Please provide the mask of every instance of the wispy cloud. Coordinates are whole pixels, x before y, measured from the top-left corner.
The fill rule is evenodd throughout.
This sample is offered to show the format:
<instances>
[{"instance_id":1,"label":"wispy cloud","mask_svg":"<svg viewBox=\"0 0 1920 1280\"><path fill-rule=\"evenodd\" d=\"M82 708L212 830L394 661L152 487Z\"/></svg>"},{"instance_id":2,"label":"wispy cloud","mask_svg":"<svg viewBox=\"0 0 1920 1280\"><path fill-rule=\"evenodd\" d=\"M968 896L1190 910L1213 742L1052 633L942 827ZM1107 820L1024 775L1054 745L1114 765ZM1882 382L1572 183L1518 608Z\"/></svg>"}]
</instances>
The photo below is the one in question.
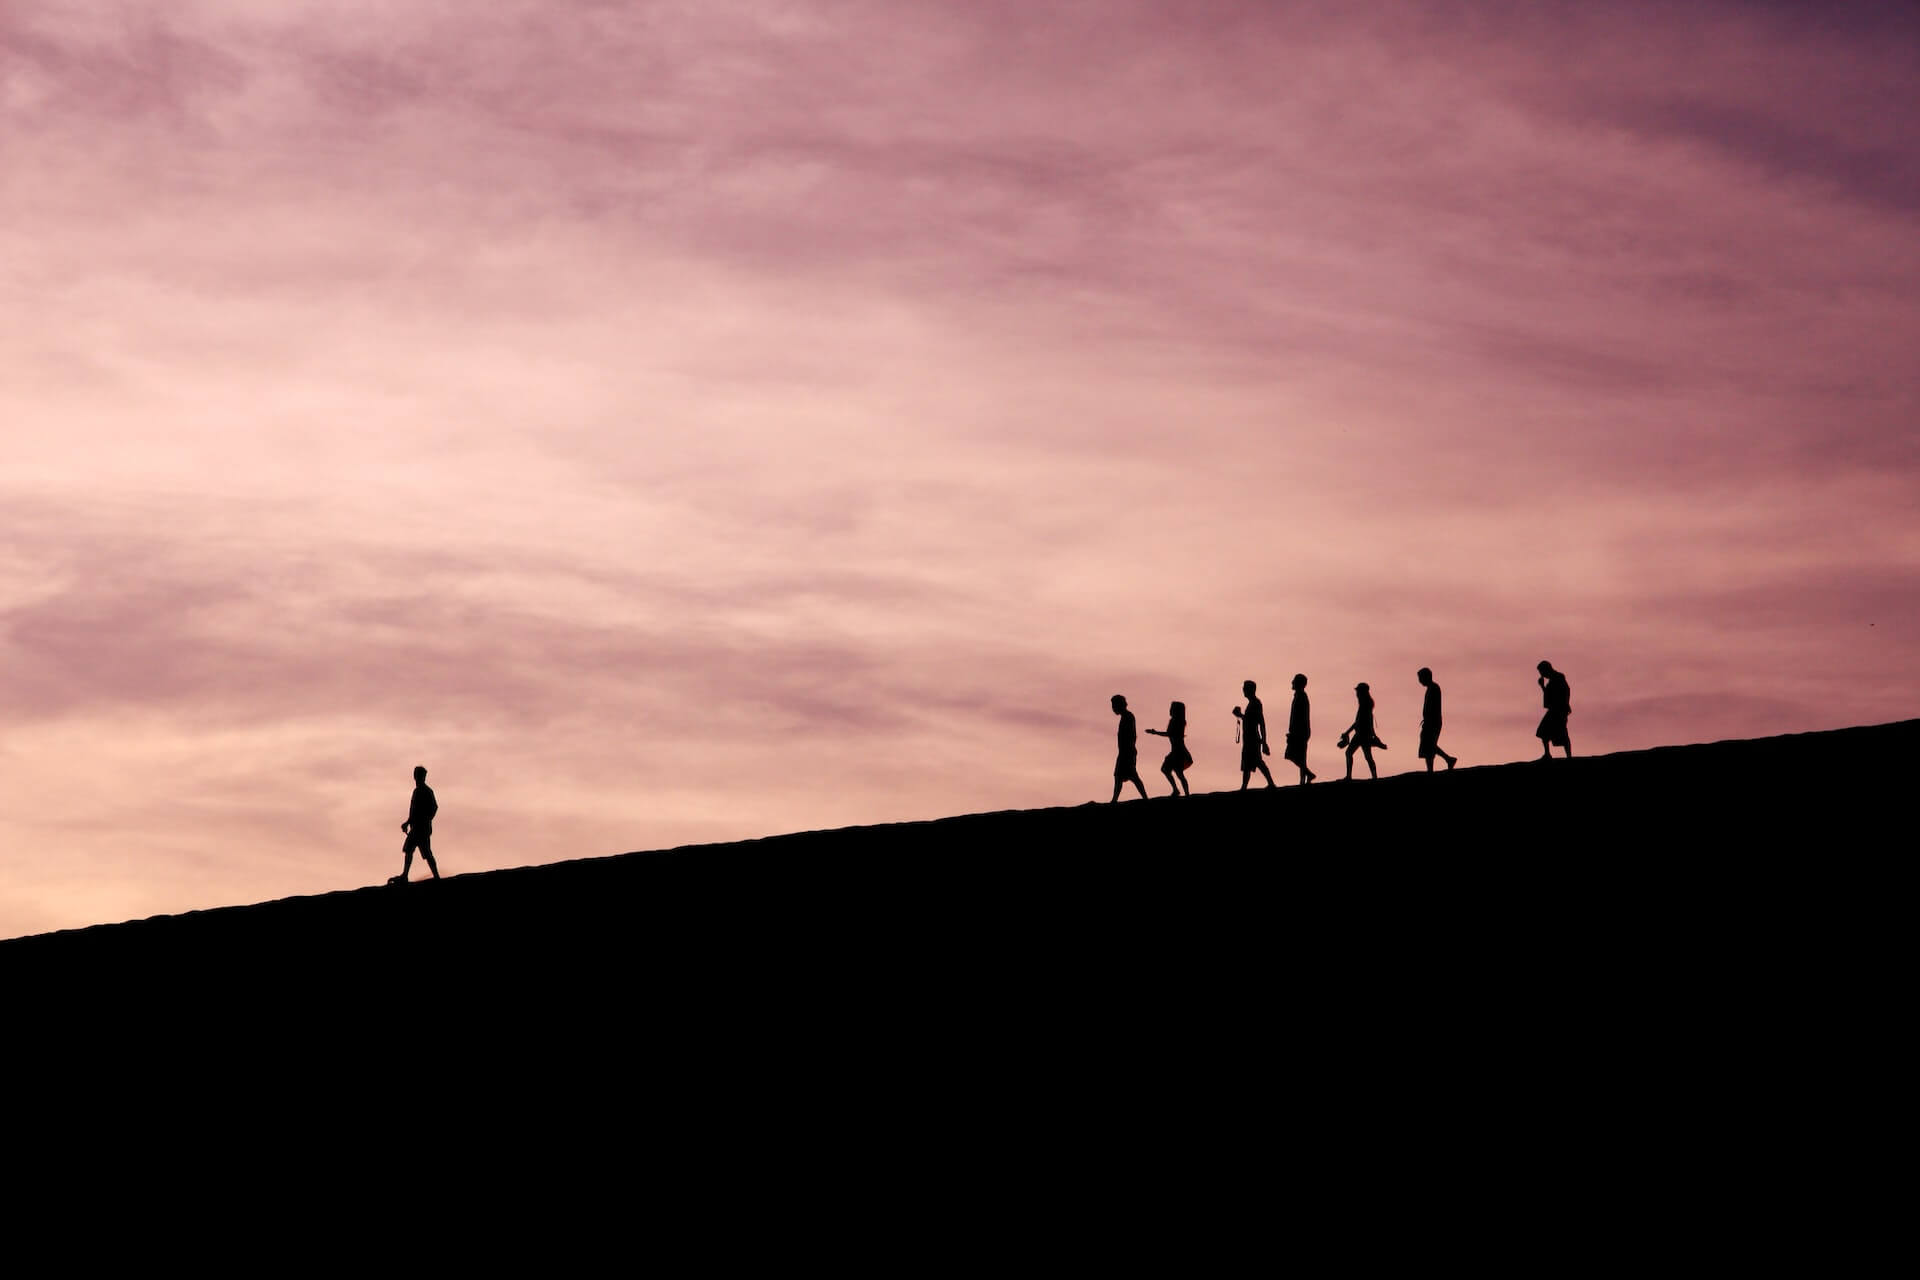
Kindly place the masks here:
<instances>
[{"instance_id":1,"label":"wispy cloud","mask_svg":"<svg viewBox=\"0 0 1920 1280\"><path fill-rule=\"evenodd\" d=\"M1409 12L1266 4L274 4L189 0L151 13L89 2L0 12L0 882L0 934L352 883L385 874L411 765L434 769L454 868L1094 796L1103 787L1114 691L1144 711L1187 700L1202 784L1228 784L1238 682L1310 672L1322 724L1340 722L1356 679L1374 683L1388 740L1417 714L1411 671L1431 664L1448 687L1450 747L1475 762L1527 754L1540 656L1572 673L1582 751L1912 715L1920 464L1914 79L1920 36L1910 9L1729 4L1441 4Z\"/></svg>"}]
</instances>

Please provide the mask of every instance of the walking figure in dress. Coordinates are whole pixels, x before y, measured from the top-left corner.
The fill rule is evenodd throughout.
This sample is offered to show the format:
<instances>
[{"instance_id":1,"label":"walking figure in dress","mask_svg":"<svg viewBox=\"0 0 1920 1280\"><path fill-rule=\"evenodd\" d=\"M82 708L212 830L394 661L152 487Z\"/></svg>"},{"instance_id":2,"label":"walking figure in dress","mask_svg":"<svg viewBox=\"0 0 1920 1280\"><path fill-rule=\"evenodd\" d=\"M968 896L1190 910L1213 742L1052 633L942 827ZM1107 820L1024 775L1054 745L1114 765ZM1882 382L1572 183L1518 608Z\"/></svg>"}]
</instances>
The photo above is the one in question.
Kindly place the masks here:
<instances>
[{"instance_id":1,"label":"walking figure in dress","mask_svg":"<svg viewBox=\"0 0 1920 1280\"><path fill-rule=\"evenodd\" d=\"M1174 795L1191 794L1184 771L1194 763L1185 743L1187 720L1185 702L1175 701L1170 704L1168 724L1166 730L1146 729L1145 733L1168 738L1169 751L1161 766L1161 771L1169 782Z\"/></svg>"},{"instance_id":2,"label":"walking figure in dress","mask_svg":"<svg viewBox=\"0 0 1920 1280\"><path fill-rule=\"evenodd\" d=\"M1387 745L1376 734L1374 724L1374 703L1368 683L1363 682L1356 685L1357 710L1354 722L1340 737L1337 744L1346 754L1346 780L1352 780L1353 757L1356 751L1363 753L1371 777L1377 779L1377 770L1372 753L1372 748L1386 749Z\"/></svg>"},{"instance_id":3,"label":"walking figure in dress","mask_svg":"<svg viewBox=\"0 0 1920 1280\"><path fill-rule=\"evenodd\" d=\"M1304 674L1296 674L1292 680L1293 692L1285 739L1284 758L1298 766L1300 783L1304 785L1314 780L1318 776L1307 767L1307 747L1311 732L1309 699L1306 692L1307 678Z\"/></svg>"},{"instance_id":4,"label":"walking figure in dress","mask_svg":"<svg viewBox=\"0 0 1920 1280\"><path fill-rule=\"evenodd\" d=\"M1247 705L1244 712L1236 707L1233 713L1240 722L1238 739L1241 745L1242 792L1246 789L1252 775L1256 770L1265 778L1267 787L1276 786L1269 769L1261 756L1270 754L1263 705L1256 695L1256 681L1246 680L1242 686Z\"/></svg>"},{"instance_id":5,"label":"walking figure in dress","mask_svg":"<svg viewBox=\"0 0 1920 1280\"><path fill-rule=\"evenodd\" d=\"M1457 759L1439 747L1439 736L1442 724L1442 701L1441 688L1433 679L1431 669L1424 667L1417 672L1417 680L1425 688L1418 753L1419 758L1424 759L1427 772L1432 772L1436 756L1446 761L1446 769L1451 770L1457 763Z\"/></svg>"},{"instance_id":6,"label":"walking figure in dress","mask_svg":"<svg viewBox=\"0 0 1920 1280\"><path fill-rule=\"evenodd\" d=\"M1147 793L1137 771L1137 745L1135 716L1127 709L1126 698L1117 694L1111 698L1112 711L1119 717L1117 736L1117 755L1114 771L1114 786L1110 803L1117 802L1124 782L1131 781L1139 791L1142 799L1147 799Z\"/></svg>"},{"instance_id":7,"label":"walking figure in dress","mask_svg":"<svg viewBox=\"0 0 1920 1280\"><path fill-rule=\"evenodd\" d=\"M1554 669L1549 661L1543 660L1537 664L1538 677L1537 682L1542 691L1544 713L1535 733L1543 745L1542 760L1551 759L1551 748L1556 745L1563 748L1567 758L1572 758L1568 725L1570 713L1570 687L1564 674Z\"/></svg>"}]
</instances>

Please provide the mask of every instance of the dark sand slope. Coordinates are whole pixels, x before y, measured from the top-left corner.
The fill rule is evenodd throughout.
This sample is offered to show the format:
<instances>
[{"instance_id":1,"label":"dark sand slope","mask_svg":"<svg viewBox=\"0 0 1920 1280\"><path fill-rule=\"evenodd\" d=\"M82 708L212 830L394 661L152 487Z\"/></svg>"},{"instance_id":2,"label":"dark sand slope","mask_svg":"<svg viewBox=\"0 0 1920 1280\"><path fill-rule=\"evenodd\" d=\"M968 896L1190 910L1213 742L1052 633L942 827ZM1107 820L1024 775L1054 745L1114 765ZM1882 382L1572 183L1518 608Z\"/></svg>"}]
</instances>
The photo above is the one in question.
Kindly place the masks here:
<instances>
[{"instance_id":1,"label":"dark sand slope","mask_svg":"<svg viewBox=\"0 0 1920 1280\"><path fill-rule=\"evenodd\" d=\"M105 1153L159 1117L205 1133L253 1134L273 1159L359 1169L368 1205L387 1205L371 1175L431 1168L423 1189L586 1179L598 1195L655 1176L703 1194L765 1176L776 1200L830 1200L859 1220L848 1239L937 1205L956 1217L914 1247L965 1239L1004 1221L1089 1222L1086 1238L1129 1247L1139 1229L1184 1219L1254 1228L1259 1248L1291 1255L1318 1232L1331 1255L1542 1259L1672 1257L1672 1232L1693 1232L1716 1259L1730 1244L1831 1262L1901 1184L1880 1177L1912 995L1906 930L1913 723L1252 793L992 814L594 859L144 920L0 943L16 1101L61 1126L106 1114ZM1799 1256L1778 1235L1794 1222L1806 1229Z\"/></svg>"},{"instance_id":2,"label":"dark sand slope","mask_svg":"<svg viewBox=\"0 0 1920 1280\"><path fill-rule=\"evenodd\" d=\"M751 973L776 986L816 973L906 992L929 980L975 985L1069 982L1077 970L1116 980L1199 982L1198 1000L1223 987L1261 1002L1302 998L1327 977L1396 969L1416 984L1435 971L1483 961L1499 983L1539 984L1547 960L1592 977L1670 956L1765 944L1773 955L1809 935L1850 946L1848 919L1871 914L1912 844L1906 811L1920 720L1845 730L1278 789L968 816L589 859L155 918L0 942L0 970L17 977L103 966L137 982L182 969L316 977L352 973L427 976L444 991L530 982L657 991ZM1337 767L1329 749L1316 762L1325 776ZM369 874L389 869L370 851Z\"/></svg>"}]
</instances>

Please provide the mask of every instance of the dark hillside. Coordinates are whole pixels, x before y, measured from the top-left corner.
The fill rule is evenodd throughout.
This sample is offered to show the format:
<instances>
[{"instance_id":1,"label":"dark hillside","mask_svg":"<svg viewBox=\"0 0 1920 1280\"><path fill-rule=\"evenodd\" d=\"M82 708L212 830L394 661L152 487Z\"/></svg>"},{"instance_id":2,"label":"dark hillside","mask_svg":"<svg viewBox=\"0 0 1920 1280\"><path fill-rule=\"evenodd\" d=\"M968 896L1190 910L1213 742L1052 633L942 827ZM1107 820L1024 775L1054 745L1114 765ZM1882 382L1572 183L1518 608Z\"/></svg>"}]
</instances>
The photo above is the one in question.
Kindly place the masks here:
<instances>
[{"instance_id":1,"label":"dark hillside","mask_svg":"<svg viewBox=\"0 0 1920 1280\"><path fill-rule=\"evenodd\" d=\"M597 858L92 927L0 943L0 970L15 978L110 970L123 982L272 979L277 984L428 974L443 996L531 988L689 995L719 981L770 989L832 978L836 998L997 998L1033 1008L1048 984L1110 992L1134 982L1133 1000L1176 986L1182 1008L1228 998L1263 1006L1390 974L1407 989L1445 973L1564 999L1572 989L1644 975L1652 966L1764 945L1763 964L1802 938L1858 946L1846 922L1869 915L1910 843L1897 827L1920 720L1883 726L1362 781L960 817Z\"/></svg>"},{"instance_id":2,"label":"dark hillside","mask_svg":"<svg viewBox=\"0 0 1920 1280\"><path fill-rule=\"evenodd\" d=\"M375 1166L390 1144L464 1188L449 1152L513 1186L590 1173L595 1194L627 1193L639 1175L696 1188L779 1169L775 1198L844 1200L847 1185L959 1219L1070 1216L1078 1187L1103 1184L1152 1215L1177 1202L1248 1228L1281 1206L1371 1250L1430 1256L1438 1243L1533 1260L1538 1237L1570 1256L1641 1256L1619 1225L1658 1235L1669 1222L1738 1224L1767 1202L1845 1214L1881 1193L1850 1171L1871 1169L1907 1009L1907 780L1920 720L1867 728L1249 793L979 815L593 859L136 921L0 943L16 1100L52 1123L108 1112L125 1132L154 1123L251 1135L268 1158ZM1132 1226L1108 1221L1098 1239L1122 1248Z\"/></svg>"}]
</instances>

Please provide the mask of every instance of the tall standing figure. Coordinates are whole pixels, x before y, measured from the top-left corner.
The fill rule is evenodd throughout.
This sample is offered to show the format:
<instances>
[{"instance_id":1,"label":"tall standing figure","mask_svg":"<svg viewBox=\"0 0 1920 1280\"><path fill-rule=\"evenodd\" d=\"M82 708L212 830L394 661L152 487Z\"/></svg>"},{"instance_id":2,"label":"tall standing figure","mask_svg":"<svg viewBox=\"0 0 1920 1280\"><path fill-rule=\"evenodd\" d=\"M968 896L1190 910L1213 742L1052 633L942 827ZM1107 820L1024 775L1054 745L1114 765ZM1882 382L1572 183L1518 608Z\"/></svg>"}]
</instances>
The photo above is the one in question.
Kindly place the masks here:
<instances>
[{"instance_id":1,"label":"tall standing figure","mask_svg":"<svg viewBox=\"0 0 1920 1280\"><path fill-rule=\"evenodd\" d=\"M1169 782L1174 795L1191 794L1184 771L1194 763L1186 745L1187 714L1184 702L1175 701L1170 704L1168 725L1164 731L1149 728L1144 732L1169 739L1169 750L1161 766L1161 771Z\"/></svg>"},{"instance_id":2,"label":"tall standing figure","mask_svg":"<svg viewBox=\"0 0 1920 1280\"><path fill-rule=\"evenodd\" d=\"M402 873L389 879L388 884L403 884L407 882L416 847L430 869L434 880L441 878L430 843L432 824L437 811L437 801L432 790L425 782L427 771L424 766L416 766L413 771L414 787L410 802L408 819L401 824L402 831L408 833L403 848L404 861Z\"/></svg>"},{"instance_id":3,"label":"tall standing figure","mask_svg":"<svg viewBox=\"0 0 1920 1280\"><path fill-rule=\"evenodd\" d=\"M1304 674L1296 674L1292 680L1293 693L1285 739L1284 758L1296 765L1299 770L1301 784L1310 783L1318 776L1307 767L1307 748L1311 733L1309 698L1306 692L1307 678Z\"/></svg>"},{"instance_id":4,"label":"tall standing figure","mask_svg":"<svg viewBox=\"0 0 1920 1280\"><path fill-rule=\"evenodd\" d=\"M1117 694L1111 698L1112 711L1120 718L1117 733L1117 755L1114 771L1114 786L1110 803L1117 802L1124 782L1131 781L1139 791L1142 799L1147 799L1147 793L1137 771L1137 745L1135 716L1127 709L1126 698Z\"/></svg>"},{"instance_id":5,"label":"tall standing figure","mask_svg":"<svg viewBox=\"0 0 1920 1280\"><path fill-rule=\"evenodd\" d=\"M1554 669L1549 661L1543 660L1537 664L1538 684L1541 689L1545 711L1535 732L1543 746L1542 760L1551 759L1551 748L1556 745L1563 748L1567 757L1572 758L1568 722L1570 714L1570 686L1564 674Z\"/></svg>"},{"instance_id":6,"label":"tall standing figure","mask_svg":"<svg viewBox=\"0 0 1920 1280\"><path fill-rule=\"evenodd\" d=\"M1425 762L1426 771L1432 772L1435 756L1445 760L1447 769L1451 770L1457 763L1457 759L1439 747L1439 736L1442 725L1442 701L1441 688L1433 679L1431 669L1424 667L1417 672L1417 680L1425 688L1418 753Z\"/></svg>"},{"instance_id":7,"label":"tall standing figure","mask_svg":"<svg viewBox=\"0 0 1920 1280\"><path fill-rule=\"evenodd\" d=\"M1244 714L1240 708L1235 708L1234 715L1241 720L1241 768L1243 776L1241 790L1246 790L1252 775L1256 770L1265 778L1267 787L1272 788L1275 784L1269 769L1261 756L1270 755L1263 705L1256 695L1256 681L1246 679L1241 690L1247 702Z\"/></svg>"},{"instance_id":8,"label":"tall standing figure","mask_svg":"<svg viewBox=\"0 0 1920 1280\"><path fill-rule=\"evenodd\" d=\"M1354 722L1340 737L1337 744L1346 752L1346 779L1351 781L1353 757L1356 751L1363 753L1371 777L1377 779L1377 769L1372 753L1374 747L1386 749L1387 745L1377 735L1374 724L1374 703L1368 683L1362 682L1355 686L1357 709Z\"/></svg>"}]
</instances>

